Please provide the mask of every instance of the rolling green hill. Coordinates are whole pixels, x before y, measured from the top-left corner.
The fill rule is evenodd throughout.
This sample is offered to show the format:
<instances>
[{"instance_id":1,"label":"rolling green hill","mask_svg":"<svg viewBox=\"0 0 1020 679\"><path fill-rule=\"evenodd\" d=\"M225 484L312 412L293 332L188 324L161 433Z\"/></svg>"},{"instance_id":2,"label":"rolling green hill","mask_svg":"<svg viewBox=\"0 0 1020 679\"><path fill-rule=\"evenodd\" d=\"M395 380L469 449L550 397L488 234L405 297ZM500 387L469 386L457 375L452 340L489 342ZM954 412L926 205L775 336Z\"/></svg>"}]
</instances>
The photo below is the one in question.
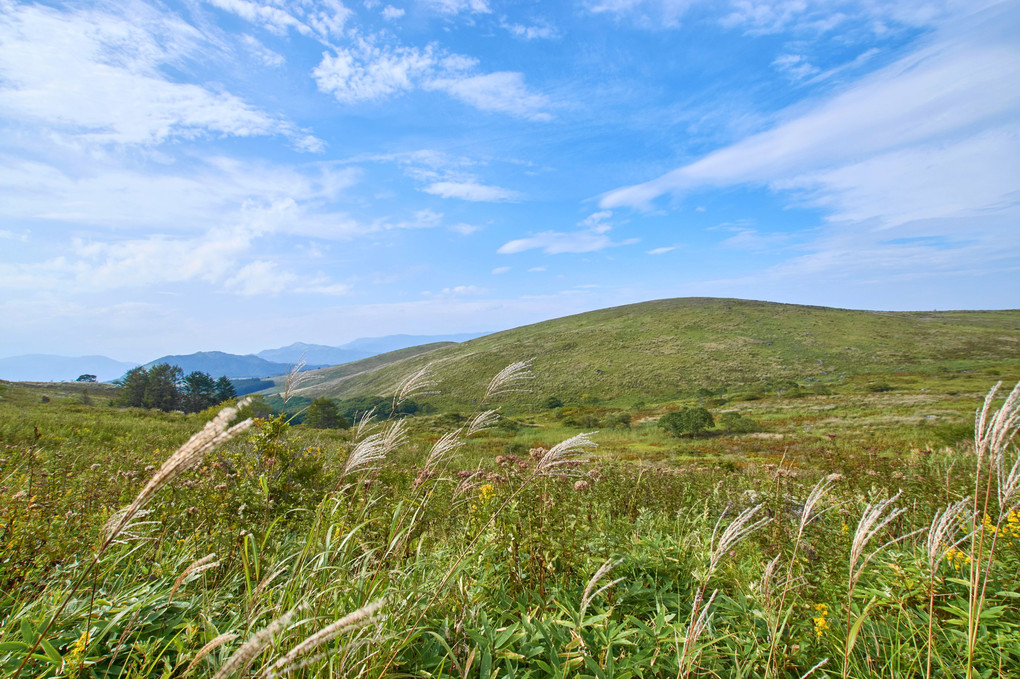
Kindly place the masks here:
<instances>
[{"instance_id":1,"label":"rolling green hill","mask_svg":"<svg viewBox=\"0 0 1020 679\"><path fill-rule=\"evenodd\" d=\"M1020 363L1020 311L872 312L729 299L685 298L653 301L575 315L509 330L395 361L392 353L375 368L361 362L310 372L299 395L339 397L389 394L403 377L432 361L444 395L435 398L441 405L466 405L483 390L488 378L512 361L532 359L535 378L529 400L554 395L564 399L669 398L692 394L701 388L752 388L780 380L823 383L858 374L978 368L994 364Z\"/></svg>"},{"instance_id":2,"label":"rolling green hill","mask_svg":"<svg viewBox=\"0 0 1020 679\"><path fill-rule=\"evenodd\" d=\"M410 360L417 356L430 353L443 348L456 346L456 343L443 341L431 343L393 351L336 366L301 373L297 387L292 390L292 395L306 397L315 397L325 394L331 395L344 392L346 383L366 373L383 369L392 364ZM287 375L271 378L274 386L258 392L266 395L276 394L285 389Z\"/></svg>"}]
</instances>

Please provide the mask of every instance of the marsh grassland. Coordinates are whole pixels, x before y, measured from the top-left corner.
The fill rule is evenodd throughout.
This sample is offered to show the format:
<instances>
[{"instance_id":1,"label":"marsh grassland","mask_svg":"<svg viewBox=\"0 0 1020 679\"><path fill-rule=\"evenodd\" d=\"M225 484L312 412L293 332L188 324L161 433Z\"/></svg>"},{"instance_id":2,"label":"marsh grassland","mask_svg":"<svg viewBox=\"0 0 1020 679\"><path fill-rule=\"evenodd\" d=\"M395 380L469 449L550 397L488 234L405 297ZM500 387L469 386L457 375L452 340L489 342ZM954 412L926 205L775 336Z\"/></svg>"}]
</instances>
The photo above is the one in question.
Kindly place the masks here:
<instances>
[{"instance_id":1,"label":"marsh grassland","mask_svg":"<svg viewBox=\"0 0 1020 679\"><path fill-rule=\"evenodd\" d=\"M115 408L113 392L83 395L67 386L0 383L0 672L9 677L824 677L1020 677L1020 479L1015 442L1020 402L1014 363L979 365L850 377L825 384L777 382L755 390L704 390L668 400L595 399L581 394L537 402L527 365L517 364L476 384L469 399L459 386L458 403L399 418L364 418L350 430L313 430L291 418L302 402L288 399L289 414L268 414L261 402L191 415ZM698 436L669 437L656 423L667 412L696 405L712 412L717 426ZM420 372L398 386L394 400L428 404L441 373Z\"/></svg>"}]
</instances>

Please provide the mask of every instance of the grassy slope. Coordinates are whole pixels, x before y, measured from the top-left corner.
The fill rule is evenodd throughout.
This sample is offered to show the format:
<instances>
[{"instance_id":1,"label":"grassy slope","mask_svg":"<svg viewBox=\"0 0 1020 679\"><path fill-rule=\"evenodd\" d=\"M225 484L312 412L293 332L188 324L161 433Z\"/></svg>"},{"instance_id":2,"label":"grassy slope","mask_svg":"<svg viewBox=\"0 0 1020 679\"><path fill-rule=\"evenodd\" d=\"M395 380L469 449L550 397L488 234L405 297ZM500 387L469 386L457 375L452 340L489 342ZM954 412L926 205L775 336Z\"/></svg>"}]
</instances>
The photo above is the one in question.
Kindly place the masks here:
<instances>
[{"instance_id":1,"label":"grassy slope","mask_svg":"<svg viewBox=\"0 0 1020 679\"><path fill-rule=\"evenodd\" d=\"M314 397L324 394L331 394L343 389L346 382L364 373L382 369L394 363L400 362L444 348L457 345L452 342L437 342L393 351L333 367L302 373L298 386L292 393L296 396ZM267 395L276 394L285 388L286 376L271 378L274 383L274 387L258 392Z\"/></svg>"},{"instance_id":2,"label":"grassy slope","mask_svg":"<svg viewBox=\"0 0 1020 679\"><path fill-rule=\"evenodd\" d=\"M535 397L555 394L569 400L591 395L603 398L667 398L690 393L700 388L741 387L782 379L826 381L860 373L933 370L945 366L960 368L1020 361L1020 311L870 312L727 299L681 298L634 304L571 316L505 331L354 374L342 372L347 366L318 371L317 382L307 384L303 395L343 397L366 394L389 394L400 379L432 360L441 379L445 405L466 405L490 376L514 360L533 359Z\"/></svg>"}]
</instances>

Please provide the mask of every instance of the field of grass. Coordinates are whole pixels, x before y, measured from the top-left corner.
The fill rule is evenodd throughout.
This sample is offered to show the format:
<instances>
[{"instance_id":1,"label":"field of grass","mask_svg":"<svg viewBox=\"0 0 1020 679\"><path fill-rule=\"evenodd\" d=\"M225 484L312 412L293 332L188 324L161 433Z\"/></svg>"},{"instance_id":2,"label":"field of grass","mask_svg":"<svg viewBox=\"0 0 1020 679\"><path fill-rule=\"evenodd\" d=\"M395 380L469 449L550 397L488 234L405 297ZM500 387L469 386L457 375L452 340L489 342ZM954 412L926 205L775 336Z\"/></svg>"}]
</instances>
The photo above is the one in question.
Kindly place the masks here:
<instances>
[{"instance_id":1,"label":"field of grass","mask_svg":"<svg viewBox=\"0 0 1020 679\"><path fill-rule=\"evenodd\" d=\"M579 314L489 335L354 375L344 365L313 372L301 395L340 397L391 393L402 378L432 361L442 375L444 394L436 401L443 407L471 408L472 388L512 361L533 359L533 369L543 377L534 394L536 399L554 396L573 401L594 400L617 403L640 393L645 400L665 400L693 394L699 390L766 390L782 380L819 384L838 383L858 375L991 369L1006 361L1013 372L1020 367L1020 311L869 312L729 299L684 298L654 301Z\"/></svg>"},{"instance_id":2,"label":"field of grass","mask_svg":"<svg viewBox=\"0 0 1020 679\"><path fill-rule=\"evenodd\" d=\"M974 412L995 380L1020 380L1015 362L988 356L979 360L944 358L921 369L850 373L818 390L808 381L667 397L594 399L579 394L554 408L534 408L535 395L562 392L543 385L544 376L486 391L487 377L439 404L430 414L371 424L359 431L315 430L267 416L208 450L189 453L187 441L216 411L189 415L110 407L111 392L84 399L72 386L0 384L0 672L28 677L257 676L340 677L1020 677L1020 527L1014 399L994 441L981 428L975 449ZM656 424L657 417L679 407L701 404L715 414L740 413L741 432L717 427L700 437L669 438ZM114 513L139 498L147 500L134 515ZM487 410L499 406L510 416L486 422Z\"/></svg>"}]
</instances>

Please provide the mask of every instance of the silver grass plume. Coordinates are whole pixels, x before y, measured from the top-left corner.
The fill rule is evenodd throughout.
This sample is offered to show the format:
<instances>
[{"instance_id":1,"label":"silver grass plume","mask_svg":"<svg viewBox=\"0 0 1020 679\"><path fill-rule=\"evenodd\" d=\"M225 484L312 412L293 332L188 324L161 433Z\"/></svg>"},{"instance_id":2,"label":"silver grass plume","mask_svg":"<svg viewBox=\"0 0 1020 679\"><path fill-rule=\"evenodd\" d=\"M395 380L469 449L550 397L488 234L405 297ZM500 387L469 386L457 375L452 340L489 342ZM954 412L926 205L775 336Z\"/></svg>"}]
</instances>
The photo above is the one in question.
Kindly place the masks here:
<instances>
[{"instance_id":1,"label":"silver grass plume","mask_svg":"<svg viewBox=\"0 0 1020 679\"><path fill-rule=\"evenodd\" d=\"M539 461L535 470L536 475L544 475L565 474L561 467L577 462L583 461L588 448L595 448L598 444L591 440L591 436L596 432L580 433L561 442L546 452Z\"/></svg>"},{"instance_id":2,"label":"silver grass plume","mask_svg":"<svg viewBox=\"0 0 1020 679\"><path fill-rule=\"evenodd\" d=\"M221 645L237 638L238 634L226 633L217 636L200 649L193 660L189 663L182 676L188 675L200 661L210 653Z\"/></svg>"},{"instance_id":3,"label":"silver grass plume","mask_svg":"<svg viewBox=\"0 0 1020 679\"><path fill-rule=\"evenodd\" d=\"M355 431L355 439L360 441L371 426L375 418L375 409L374 407L363 413L362 413L360 418L357 418L357 423Z\"/></svg>"},{"instance_id":4,"label":"silver grass plume","mask_svg":"<svg viewBox=\"0 0 1020 679\"><path fill-rule=\"evenodd\" d=\"M341 477L341 479L352 473L373 467L378 462L384 459L389 452L403 443L406 438L403 420L397 420L390 423L383 431L367 436L359 441L348 455Z\"/></svg>"},{"instance_id":5,"label":"silver grass plume","mask_svg":"<svg viewBox=\"0 0 1020 679\"><path fill-rule=\"evenodd\" d=\"M385 598L368 604L345 616L305 639L263 672L263 678L270 679L280 673L284 673L294 666L298 659L308 654L318 647L331 641L350 629L368 624L378 619L376 615L385 605Z\"/></svg>"},{"instance_id":6,"label":"silver grass plume","mask_svg":"<svg viewBox=\"0 0 1020 679\"><path fill-rule=\"evenodd\" d=\"M955 534L959 520L967 512L971 499L968 497L956 502L948 504L944 509L936 513L929 528L926 540L926 552L930 573L934 573L939 565L950 549L954 548L969 536L969 534L955 541L951 541L951 537Z\"/></svg>"},{"instance_id":7,"label":"silver grass plume","mask_svg":"<svg viewBox=\"0 0 1020 679\"><path fill-rule=\"evenodd\" d=\"M905 512L903 508L889 510L890 506L900 497L902 491L898 491L893 497L878 502L873 505L869 503L866 507L855 531L851 546L849 565L849 583L852 590L866 565L876 554L887 546L907 536L890 541L884 544L865 556L865 551L873 538L886 526Z\"/></svg>"},{"instance_id":8,"label":"silver grass plume","mask_svg":"<svg viewBox=\"0 0 1020 679\"><path fill-rule=\"evenodd\" d=\"M171 602L175 594L183 583L189 576L203 572L219 566L219 562L215 561L216 553L211 553L193 562L179 575L174 584L168 597L168 604Z\"/></svg>"},{"instance_id":9,"label":"silver grass plume","mask_svg":"<svg viewBox=\"0 0 1020 679\"><path fill-rule=\"evenodd\" d=\"M758 504L743 510L727 527L721 534L718 534L722 516L717 522L712 534L712 544L709 568L705 580L708 581L717 568L723 556L747 536L770 522L771 518L763 517L753 521L756 514L762 509L762 505Z\"/></svg>"},{"instance_id":10,"label":"silver grass plume","mask_svg":"<svg viewBox=\"0 0 1020 679\"><path fill-rule=\"evenodd\" d=\"M777 554L766 566L759 581L759 588L761 595L763 601L767 607L771 607L775 586L776 570L781 555Z\"/></svg>"},{"instance_id":11,"label":"silver grass plume","mask_svg":"<svg viewBox=\"0 0 1020 679\"><path fill-rule=\"evenodd\" d=\"M481 412L477 415L469 422L465 436L469 437L476 433L493 427L499 420L498 409L492 409Z\"/></svg>"},{"instance_id":12,"label":"silver grass plume","mask_svg":"<svg viewBox=\"0 0 1020 679\"><path fill-rule=\"evenodd\" d=\"M261 653L270 642L274 636L287 627L293 618L304 605L299 605L278 618L262 629L252 635L219 669L212 679L226 679L245 667Z\"/></svg>"},{"instance_id":13,"label":"silver grass plume","mask_svg":"<svg viewBox=\"0 0 1020 679\"><path fill-rule=\"evenodd\" d=\"M105 529L107 542L112 542L134 517L152 498L158 491L183 472L197 465L211 450L248 429L253 421L249 418L231 427L227 426L237 415L239 410L251 402L249 397L232 406L224 408L197 433L178 449L156 472L132 503L117 513L107 522Z\"/></svg>"},{"instance_id":14,"label":"silver grass plume","mask_svg":"<svg viewBox=\"0 0 1020 679\"><path fill-rule=\"evenodd\" d=\"M433 472L439 466L444 464L454 457L454 454L457 449L464 445L464 443L460 436L462 429L458 429L446 433L434 443L426 459L424 466L424 470L428 472Z\"/></svg>"},{"instance_id":15,"label":"silver grass plume","mask_svg":"<svg viewBox=\"0 0 1020 679\"><path fill-rule=\"evenodd\" d=\"M433 395L440 392L434 388L439 384L434 377L431 362L405 379L398 385L394 398L394 408L409 399L419 396Z\"/></svg>"},{"instance_id":16,"label":"silver grass plume","mask_svg":"<svg viewBox=\"0 0 1020 679\"><path fill-rule=\"evenodd\" d=\"M686 634L680 660L680 668L681 676L687 676L696 661L699 653L694 650L698 641L705 630L712 616L711 607L718 590L714 590L703 607L700 606L701 602L697 600L692 610L692 618Z\"/></svg>"},{"instance_id":17,"label":"silver grass plume","mask_svg":"<svg viewBox=\"0 0 1020 679\"><path fill-rule=\"evenodd\" d=\"M834 475L824 477L818 481L809 494L804 503L801 516L798 533L802 534L806 526L813 520L815 513L815 509L824 497L835 480Z\"/></svg>"},{"instance_id":18,"label":"silver grass plume","mask_svg":"<svg viewBox=\"0 0 1020 679\"><path fill-rule=\"evenodd\" d=\"M599 594L607 589L623 580L624 578L618 578L607 583L594 590L596 584L614 568L624 560L620 559L615 561L606 561L594 574L588 582L582 596L581 605L579 611L579 620L583 620L585 611L593 599Z\"/></svg>"},{"instance_id":19,"label":"silver grass plume","mask_svg":"<svg viewBox=\"0 0 1020 679\"><path fill-rule=\"evenodd\" d=\"M524 361L517 361L507 366L493 377L488 386L482 400L485 401L494 396L510 392L527 391L523 383L534 378L530 370L532 359Z\"/></svg>"},{"instance_id":20,"label":"silver grass plume","mask_svg":"<svg viewBox=\"0 0 1020 679\"><path fill-rule=\"evenodd\" d=\"M1001 407L989 418L989 411L1000 386L1000 381L989 392L981 409L977 411L975 421L975 451L980 461L987 454L991 454L997 465L1001 465L1001 459L1010 441L1020 428L1020 381L1012 390Z\"/></svg>"},{"instance_id":21,"label":"silver grass plume","mask_svg":"<svg viewBox=\"0 0 1020 679\"><path fill-rule=\"evenodd\" d=\"M289 401L292 395L300 383L305 379L306 375L301 372L307 363L302 355L298 362L292 366L292 368L285 378L285 388L283 394L283 402L285 406Z\"/></svg>"}]
</instances>

